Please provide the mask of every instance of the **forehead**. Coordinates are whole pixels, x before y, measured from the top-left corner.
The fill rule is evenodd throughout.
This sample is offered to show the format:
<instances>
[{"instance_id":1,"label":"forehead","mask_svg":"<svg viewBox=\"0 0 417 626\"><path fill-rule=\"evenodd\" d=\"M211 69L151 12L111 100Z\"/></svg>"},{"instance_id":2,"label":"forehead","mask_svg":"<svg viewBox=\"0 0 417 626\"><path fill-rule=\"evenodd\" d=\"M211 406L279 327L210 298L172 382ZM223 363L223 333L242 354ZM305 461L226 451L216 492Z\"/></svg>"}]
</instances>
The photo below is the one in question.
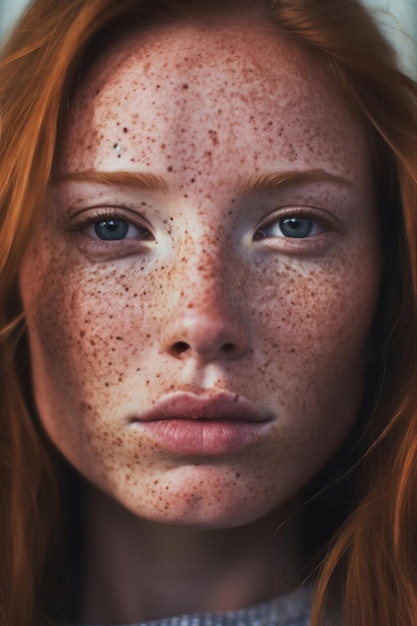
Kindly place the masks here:
<instances>
[{"instance_id":1,"label":"forehead","mask_svg":"<svg viewBox=\"0 0 417 626\"><path fill-rule=\"evenodd\" d=\"M360 176L366 160L368 149L362 124L355 118L338 90L325 75L318 63L296 44L266 26L244 23L223 23L206 27L194 24L169 26L127 39L105 52L88 72L73 102L69 123L63 138L60 165L63 171L96 168L115 169L115 151L122 169L168 169L160 164L161 156L174 162L178 160L198 162L201 170L205 163L216 164L218 172L227 172L232 158L243 160L254 169L268 169L276 159L286 166L306 167L314 160L318 168L325 165L336 175L350 168L353 177Z\"/></svg>"}]
</instances>

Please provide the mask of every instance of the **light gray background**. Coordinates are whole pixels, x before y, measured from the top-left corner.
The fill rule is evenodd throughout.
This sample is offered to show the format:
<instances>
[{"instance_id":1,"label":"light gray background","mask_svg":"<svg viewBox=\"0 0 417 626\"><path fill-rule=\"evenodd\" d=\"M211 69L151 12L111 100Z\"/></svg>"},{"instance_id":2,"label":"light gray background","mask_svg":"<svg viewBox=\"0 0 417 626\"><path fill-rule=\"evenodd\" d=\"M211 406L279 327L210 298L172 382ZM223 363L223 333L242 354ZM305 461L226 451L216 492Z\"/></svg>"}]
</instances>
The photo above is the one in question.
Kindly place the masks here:
<instances>
[{"instance_id":1,"label":"light gray background","mask_svg":"<svg viewBox=\"0 0 417 626\"><path fill-rule=\"evenodd\" d=\"M398 49L403 66L413 77L417 78L417 0L363 0L376 14L391 40ZM5 34L27 4L29 0L0 0L0 37ZM55 0L60 3L67 0Z\"/></svg>"}]
</instances>

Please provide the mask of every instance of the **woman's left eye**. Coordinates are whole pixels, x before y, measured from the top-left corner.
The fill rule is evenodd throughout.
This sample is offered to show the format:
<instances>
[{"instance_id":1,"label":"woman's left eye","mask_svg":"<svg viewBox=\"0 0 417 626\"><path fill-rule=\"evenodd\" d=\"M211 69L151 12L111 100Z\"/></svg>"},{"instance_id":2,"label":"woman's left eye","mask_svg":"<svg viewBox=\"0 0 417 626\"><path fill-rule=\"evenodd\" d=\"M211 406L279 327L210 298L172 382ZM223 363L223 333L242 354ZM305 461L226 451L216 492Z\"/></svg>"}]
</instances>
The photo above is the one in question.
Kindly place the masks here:
<instances>
[{"instance_id":1,"label":"woman's left eye","mask_svg":"<svg viewBox=\"0 0 417 626\"><path fill-rule=\"evenodd\" d=\"M323 232L323 228L317 221L312 218L304 216L291 215L273 221L257 230L254 236L255 240L261 240L267 238L280 237L296 239L302 239L317 235Z\"/></svg>"},{"instance_id":2,"label":"woman's left eye","mask_svg":"<svg viewBox=\"0 0 417 626\"><path fill-rule=\"evenodd\" d=\"M153 235L147 229L139 227L124 219L115 217L104 217L106 218L98 219L91 223L84 229L84 233L94 239L98 239L104 241L118 241L126 239L137 239L149 241L154 239Z\"/></svg>"}]
</instances>

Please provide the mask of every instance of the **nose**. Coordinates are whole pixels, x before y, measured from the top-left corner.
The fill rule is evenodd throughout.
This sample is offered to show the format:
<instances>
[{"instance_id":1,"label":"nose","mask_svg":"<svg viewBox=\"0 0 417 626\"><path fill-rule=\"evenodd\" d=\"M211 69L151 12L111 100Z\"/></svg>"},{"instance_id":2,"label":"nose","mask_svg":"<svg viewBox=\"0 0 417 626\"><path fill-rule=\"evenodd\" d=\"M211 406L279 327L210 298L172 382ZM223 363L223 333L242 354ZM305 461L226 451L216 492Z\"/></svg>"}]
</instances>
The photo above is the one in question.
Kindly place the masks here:
<instances>
[{"instance_id":1,"label":"nose","mask_svg":"<svg viewBox=\"0 0 417 626\"><path fill-rule=\"evenodd\" d=\"M246 352L250 346L248 322L243 318L241 305L233 306L218 285L210 284L201 276L200 281L195 278L189 286L187 297L180 297L178 303L171 311L163 332L163 349L172 356L179 359L193 358L202 363L221 361L229 361L237 358Z\"/></svg>"}]
</instances>

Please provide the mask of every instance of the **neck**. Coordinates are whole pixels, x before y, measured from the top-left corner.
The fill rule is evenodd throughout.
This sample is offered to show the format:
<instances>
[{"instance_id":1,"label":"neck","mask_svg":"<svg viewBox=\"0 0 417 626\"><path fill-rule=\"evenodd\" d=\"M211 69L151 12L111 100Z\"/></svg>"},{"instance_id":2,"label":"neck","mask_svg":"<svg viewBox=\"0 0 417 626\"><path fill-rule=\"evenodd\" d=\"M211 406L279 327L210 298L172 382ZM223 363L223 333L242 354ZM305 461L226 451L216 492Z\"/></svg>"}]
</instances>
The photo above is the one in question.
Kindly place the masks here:
<instances>
[{"instance_id":1,"label":"neck","mask_svg":"<svg viewBox=\"0 0 417 626\"><path fill-rule=\"evenodd\" d=\"M301 569L298 551L297 525L294 518L282 525L290 513L290 509L277 511L251 524L237 528L217 529L202 529L151 522L137 517L97 490L89 486L86 501L86 525L83 593L79 623L130 623L195 612L220 612L238 609L268 600L297 583L296 574Z\"/></svg>"}]
</instances>

